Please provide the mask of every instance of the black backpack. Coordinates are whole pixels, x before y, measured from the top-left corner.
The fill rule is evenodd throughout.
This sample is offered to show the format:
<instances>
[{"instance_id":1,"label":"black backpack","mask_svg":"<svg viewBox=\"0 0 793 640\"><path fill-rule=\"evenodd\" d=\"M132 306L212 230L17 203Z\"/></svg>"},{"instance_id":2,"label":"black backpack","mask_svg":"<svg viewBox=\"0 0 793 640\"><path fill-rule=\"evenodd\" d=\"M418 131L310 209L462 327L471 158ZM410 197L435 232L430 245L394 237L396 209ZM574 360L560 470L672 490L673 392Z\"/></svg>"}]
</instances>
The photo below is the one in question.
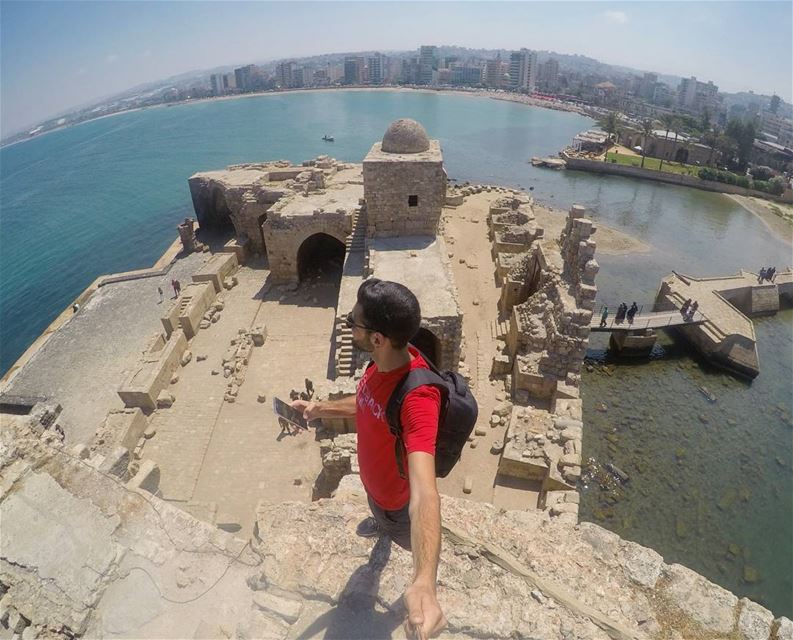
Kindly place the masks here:
<instances>
[{"instance_id":1,"label":"black backpack","mask_svg":"<svg viewBox=\"0 0 793 640\"><path fill-rule=\"evenodd\" d=\"M465 380L460 374L450 371L439 371L427 357L421 354L429 368L411 369L396 386L389 400L386 411L386 418L391 432L396 439L395 452L400 477L405 478L405 449L400 421L400 415L403 402L408 393L418 387L427 385L436 387L440 391L441 399L435 458L436 477L446 477L457 462L468 439L474 428L478 415L478 405Z\"/></svg>"}]
</instances>

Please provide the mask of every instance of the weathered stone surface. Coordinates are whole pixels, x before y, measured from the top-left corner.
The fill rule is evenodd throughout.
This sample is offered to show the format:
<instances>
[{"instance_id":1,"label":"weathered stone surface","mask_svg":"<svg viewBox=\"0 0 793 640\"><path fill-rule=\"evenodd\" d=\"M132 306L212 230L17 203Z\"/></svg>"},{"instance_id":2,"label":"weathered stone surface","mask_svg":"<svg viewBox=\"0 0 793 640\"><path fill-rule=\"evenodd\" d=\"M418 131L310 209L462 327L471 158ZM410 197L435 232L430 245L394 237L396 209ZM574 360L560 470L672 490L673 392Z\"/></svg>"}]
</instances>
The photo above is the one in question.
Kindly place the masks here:
<instances>
[{"instance_id":1,"label":"weathered stone surface","mask_svg":"<svg viewBox=\"0 0 793 640\"><path fill-rule=\"evenodd\" d=\"M679 564L673 564L665 569L665 575L668 580L666 592L676 605L701 625L705 630L716 633L727 633L733 628L735 608L739 598L724 589L708 581L703 577L689 569Z\"/></svg>"},{"instance_id":2,"label":"weathered stone surface","mask_svg":"<svg viewBox=\"0 0 793 640\"><path fill-rule=\"evenodd\" d=\"M175 401L175 396L169 392L163 391L158 395L157 402L157 408L167 408L173 405Z\"/></svg>"},{"instance_id":3,"label":"weathered stone surface","mask_svg":"<svg viewBox=\"0 0 793 640\"><path fill-rule=\"evenodd\" d=\"M263 591L258 591L253 594L253 601L255 606L264 611L280 618L289 624L296 622L300 616L302 609L302 601L298 598L288 598Z\"/></svg>"},{"instance_id":4,"label":"weathered stone surface","mask_svg":"<svg viewBox=\"0 0 793 640\"><path fill-rule=\"evenodd\" d=\"M192 359L192 353L190 350L186 350L182 355L180 361L181 366L186 366Z\"/></svg>"},{"instance_id":5,"label":"weathered stone surface","mask_svg":"<svg viewBox=\"0 0 793 640\"><path fill-rule=\"evenodd\" d=\"M793 621L785 617L781 617L775 622L778 626L773 640L793 640Z\"/></svg>"},{"instance_id":6,"label":"weathered stone surface","mask_svg":"<svg viewBox=\"0 0 793 640\"><path fill-rule=\"evenodd\" d=\"M107 517L90 500L77 498L64 489L47 474L34 472L28 475L0 505L0 557L3 562L13 563L17 568L18 579L25 579L29 593L29 610L21 612L30 619L58 628L63 620L74 620L74 630L81 629L98 594L99 587L115 559L118 551L112 537L119 523L118 516ZM46 609L37 606L44 598L50 603Z\"/></svg>"},{"instance_id":7,"label":"weathered stone surface","mask_svg":"<svg viewBox=\"0 0 793 640\"><path fill-rule=\"evenodd\" d=\"M624 569L627 576L636 583L644 587L654 588L659 577L663 566L663 559L659 554L652 550L632 542L626 542L624 545L620 554L620 561Z\"/></svg>"},{"instance_id":8,"label":"weathered stone surface","mask_svg":"<svg viewBox=\"0 0 793 640\"><path fill-rule=\"evenodd\" d=\"M742 640L768 640L774 618L772 613L760 605L745 598L740 599L741 611L738 620L738 630Z\"/></svg>"}]
</instances>

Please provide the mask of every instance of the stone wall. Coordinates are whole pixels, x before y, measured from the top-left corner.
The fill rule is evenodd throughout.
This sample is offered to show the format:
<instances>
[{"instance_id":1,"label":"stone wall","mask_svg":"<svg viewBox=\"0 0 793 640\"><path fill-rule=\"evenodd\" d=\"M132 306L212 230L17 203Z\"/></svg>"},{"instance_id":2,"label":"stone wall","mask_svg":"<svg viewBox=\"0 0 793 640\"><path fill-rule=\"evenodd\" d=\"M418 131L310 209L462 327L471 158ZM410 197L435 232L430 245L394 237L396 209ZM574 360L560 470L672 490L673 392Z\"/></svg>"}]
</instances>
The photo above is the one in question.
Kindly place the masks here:
<instances>
[{"instance_id":1,"label":"stone wall","mask_svg":"<svg viewBox=\"0 0 793 640\"><path fill-rule=\"evenodd\" d=\"M788 190L781 196L775 196L767 193L718 182L702 180L697 177L677 174L605 162L572 157L562 153L568 169L646 179L666 183L697 188L703 190L715 192L736 194L755 197L787 203L793 203L793 190Z\"/></svg>"},{"instance_id":2,"label":"stone wall","mask_svg":"<svg viewBox=\"0 0 793 640\"><path fill-rule=\"evenodd\" d=\"M299 279L298 268L298 252L303 242L314 234L322 233L337 239L343 246L352 230L352 213L344 210L331 212L327 211L318 211L312 216L285 216L273 211L263 224L262 228L266 244L271 278L274 284L297 283Z\"/></svg>"},{"instance_id":3,"label":"stone wall","mask_svg":"<svg viewBox=\"0 0 793 640\"><path fill-rule=\"evenodd\" d=\"M364 192L367 206L368 224L367 237L388 237L408 235L435 235L445 200L447 180L441 156L434 160L418 158L408 155L399 156L400 161L389 160L381 162L376 154L371 153L363 162ZM409 196L417 196L417 206L409 206Z\"/></svg>"}]
</instances>

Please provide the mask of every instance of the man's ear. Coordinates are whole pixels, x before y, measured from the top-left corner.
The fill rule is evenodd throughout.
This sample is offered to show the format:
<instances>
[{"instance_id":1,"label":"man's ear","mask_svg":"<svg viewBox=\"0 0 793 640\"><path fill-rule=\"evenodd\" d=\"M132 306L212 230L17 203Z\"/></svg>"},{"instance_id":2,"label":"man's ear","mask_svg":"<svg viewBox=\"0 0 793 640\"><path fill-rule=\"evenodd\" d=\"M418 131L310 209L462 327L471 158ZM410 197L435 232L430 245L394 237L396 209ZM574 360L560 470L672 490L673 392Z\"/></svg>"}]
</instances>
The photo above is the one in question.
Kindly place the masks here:
<instances>
[{"instance_id":1,"label":"man's ear","mask_svg":"<svg viewBox=\"0 0 793 640\"><path fill-rule=\"evenodd\" d=\"M372 332L370 340L373 346L379 348L385 345L386 337L382 333L378 332Z\"/></svg>"}]
</instances>

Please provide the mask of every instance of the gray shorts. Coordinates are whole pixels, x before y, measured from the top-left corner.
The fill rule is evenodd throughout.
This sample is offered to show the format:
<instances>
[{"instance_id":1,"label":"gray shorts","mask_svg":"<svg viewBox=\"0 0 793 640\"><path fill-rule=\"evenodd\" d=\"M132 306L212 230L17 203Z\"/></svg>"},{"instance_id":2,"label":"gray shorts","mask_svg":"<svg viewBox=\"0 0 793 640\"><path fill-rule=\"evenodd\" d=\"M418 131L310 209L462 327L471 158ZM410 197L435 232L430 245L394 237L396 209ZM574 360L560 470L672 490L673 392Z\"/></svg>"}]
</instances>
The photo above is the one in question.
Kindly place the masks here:
<instances>
[{"instance_id":1,"label":"gray shorts","mask_svg":"<svg viewBox=\"0 0 793 640\"><path fill-rule=\"evenodd\" d=\"M385 510L378 506L371 497L367 495L369 506L374 517L383 533L388 536L391 540L404 549L410 551L411 547L409 503L399 510L393 511Z\"/></svg>"}]
</instances>

